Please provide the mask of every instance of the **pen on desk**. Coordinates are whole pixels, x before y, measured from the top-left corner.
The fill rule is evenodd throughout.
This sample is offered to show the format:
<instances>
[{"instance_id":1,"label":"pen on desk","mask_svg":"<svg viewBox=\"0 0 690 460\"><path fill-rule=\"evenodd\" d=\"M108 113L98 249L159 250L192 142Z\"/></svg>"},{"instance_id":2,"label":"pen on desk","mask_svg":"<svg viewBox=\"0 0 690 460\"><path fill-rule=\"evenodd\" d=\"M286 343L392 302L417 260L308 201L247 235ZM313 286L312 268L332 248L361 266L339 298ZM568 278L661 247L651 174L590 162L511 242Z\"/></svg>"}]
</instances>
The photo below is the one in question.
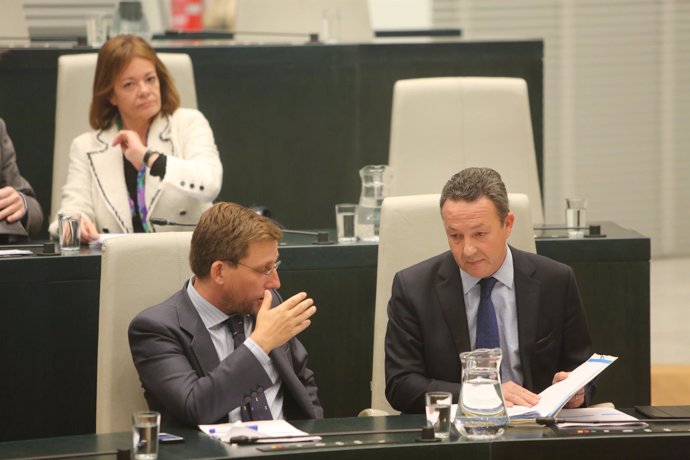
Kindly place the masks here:
<instances>
[{"instance_id":1,"label":"pen on desk","mask_svg":"<svg viewBox=\"0 0 690 460\"><path fill-rule=\"evenodd\" d=\"M245 428L252 429L250 430L258 431L258 425L245 425Z\"/></svg>"}]
</instances>

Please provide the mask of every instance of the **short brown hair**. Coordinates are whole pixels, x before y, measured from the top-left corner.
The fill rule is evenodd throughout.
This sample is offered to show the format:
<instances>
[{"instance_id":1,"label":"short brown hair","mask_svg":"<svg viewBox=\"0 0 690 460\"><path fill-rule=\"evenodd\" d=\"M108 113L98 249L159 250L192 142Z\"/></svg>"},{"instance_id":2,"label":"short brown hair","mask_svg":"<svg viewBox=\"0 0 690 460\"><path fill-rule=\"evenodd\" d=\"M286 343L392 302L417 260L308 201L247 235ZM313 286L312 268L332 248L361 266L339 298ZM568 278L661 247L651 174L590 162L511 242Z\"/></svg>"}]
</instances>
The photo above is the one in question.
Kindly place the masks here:
<instances>
[{"instance_id":1,"label":"short brown hair","mask_svg":"<svg viewBox=\"0 0 690 460\"><path fill-rule=\"evenodd\" d=\"M107 129L114 123L119 113L117 107L112 105L110 101L113 91L115 80L136 56L145 59L153 63L160 83L161 101L161 114L170 115L180 106L180 97L170 74L153 49L144 39L135 35L119 35L107 41L99 50L93 86L93 93L89 117L90 124L93 129Z\"/></svg>"},{"instance_id":2,"label":"short brown hair","mask_svg":"<svg viewBox=\"0 0 690 460\"><path fill-rule=\"evenodd\" d=\"M247 255L249 243L254 241L269 240L279 241L282 237L282 231L269 219L258 214L253 211L235 203L225 202L218 202L203 213L192 235L190 255L190 265L193 273L199 278L203 278L209 275L211 266L216 260L225 260L234 264Z\"/></svg>"},{"instance_id":3,"label":"short brown hair","mask_svg":"<svg viewBox=\"0 0 690 460\"><path fill-rule=\"evenodd\" d=\"M509 212L509 203L506 188L499 173L492 169L488 168L467 168L452 176L445 185L441 194L440 205L441 209L447 200L472 202L484 196L490 199L495 205L500 221L504 222Z\"/></svg>"}]
</instances>

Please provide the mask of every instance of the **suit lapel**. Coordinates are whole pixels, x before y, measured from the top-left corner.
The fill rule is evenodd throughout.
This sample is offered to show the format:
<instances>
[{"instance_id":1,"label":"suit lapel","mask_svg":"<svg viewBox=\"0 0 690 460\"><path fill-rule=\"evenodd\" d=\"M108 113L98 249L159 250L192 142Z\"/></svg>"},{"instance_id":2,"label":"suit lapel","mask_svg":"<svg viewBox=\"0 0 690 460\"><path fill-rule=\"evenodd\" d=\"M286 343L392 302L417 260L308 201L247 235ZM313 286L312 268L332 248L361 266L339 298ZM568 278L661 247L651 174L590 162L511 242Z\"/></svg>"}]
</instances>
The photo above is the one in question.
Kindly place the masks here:
<instances>
[{"instance_id":1,"label":"suit lapel","mask_svg":"<svg viewBox=\"0 0 690 460\"><path fill-rule=\"evenodd\" d=\"M518 325L518 334L520 357L525 388L533 388L531 365L530 358L535 345L538 316L538 307L540 300L540 283L535 277L536 267L524 255L520 250L510 247L513 257L514 279Z\"/></svg>"},{"instance_id":2,"label":"suit lapel","mask_svg":"<svg viewBox=\"0 0 690 460\"><path fill-rule=\"evenodd\" d=\"M450 251L449 250L440 265L437 277L437 282L435 286L435 292L436 298L449 328L458 353L471 349L463 291L462 281L460 275L459 269Z\"/></svg>"},{"instance_id":3,"label":"suit lapel","mask_svg":"<svg viewBox=\"0 0 690 460\"><path fill-rule=\"evenodd\" d=\"M206 375L220 364L217 353L211 339L210 335L188 296L186 291L189 280L185 284L181 293L182 300L178 306L178 311L180 327L188 333L192 337L191 342L191 347L197 359L198 364L200 367L196 370L202 375Z\"/></svg>"},{"instance_id":4,"label":"suit lapel","mask_svg":"<svg viewBox=\"0 0 690 460\"><path fill-rule=\"evenodd\" d=\"M107 130L98 132L96 136L99 144L98 148L87 152L89 158L92 174L108 211L117 221L121 225L122 229L109 229L110 231L133 232L128 197L124 175L124 161L120 147L112 147L111 144L118 127L114 126Z\"/></svg>"},{"instance_id":5,"label":"suit lapel","mask_svg":"<svg viewBox=\"0 0 690 460\"><path fill-rule=\"evenodd\" d=\"M152 150L163 153L170 156L174 156L174 148L171 137L170 128L170 117L158 115L153 121L149 131L147 142L147 147ZM150 170L147 170L145 189L145 198L149 216L155 216L154 211L160 197L160 188L161 178L150 175Z\"/></svg>"}]
</instances>

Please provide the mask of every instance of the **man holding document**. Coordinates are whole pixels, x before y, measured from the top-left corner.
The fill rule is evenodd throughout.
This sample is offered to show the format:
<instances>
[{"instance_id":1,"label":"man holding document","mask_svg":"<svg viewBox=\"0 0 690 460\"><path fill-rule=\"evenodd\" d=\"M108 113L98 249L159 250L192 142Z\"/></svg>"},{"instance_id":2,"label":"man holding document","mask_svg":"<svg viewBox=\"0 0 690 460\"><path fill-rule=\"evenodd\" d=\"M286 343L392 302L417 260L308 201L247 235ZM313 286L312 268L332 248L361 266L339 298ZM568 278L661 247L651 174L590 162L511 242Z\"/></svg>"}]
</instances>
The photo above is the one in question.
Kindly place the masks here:
<instances>
[{"instance_id":1,"label":"man holding document","mask_svg":"<svg viewBox=\"0 0 690 460\"><path fill-rule=\"evenodd\" d=\"M307 352L296 336L309 326L316 307L306 293L299 293L284 301L276 291L281 286L277 271L279 264L278 243L283 233L269 220L244 207L231 203L218 203L202 214L191 240L190 263L194 275L181 290L160 304L142 311L131 323L129 329L130 348L150 409L161 412L162 426L195 426L201 424L255 420L323 418L313 373L307 366Z\"/></svg>"},{"instance_id":2,"label":"man holding document","mask_svg":"<svg viewBox=\"0 0 690 460\"><path fill-rule=\"evenodd\" d=\"M428 391L449 391L457 403L460 387L460 367L459 353L478 348L501 347L503 358L501 366L502 390L507 406L519 405L531 407L539 401L538 393L568 376L568 372L591 357L591 341L582 304L573 272L568 266L544 257L518 250L507 244L515 217L509 210L507 192L499 174L490 168L468 168L454 175L446 184L441 195L441 216L451 250L398 272L395 276L388 308L389 319L385 343L386 396L393 408L408 413L422 413L425 407L424 396ZM565 406L571 408L585 405L585 391L581 388Z\"/></svg>"}]
</instances>

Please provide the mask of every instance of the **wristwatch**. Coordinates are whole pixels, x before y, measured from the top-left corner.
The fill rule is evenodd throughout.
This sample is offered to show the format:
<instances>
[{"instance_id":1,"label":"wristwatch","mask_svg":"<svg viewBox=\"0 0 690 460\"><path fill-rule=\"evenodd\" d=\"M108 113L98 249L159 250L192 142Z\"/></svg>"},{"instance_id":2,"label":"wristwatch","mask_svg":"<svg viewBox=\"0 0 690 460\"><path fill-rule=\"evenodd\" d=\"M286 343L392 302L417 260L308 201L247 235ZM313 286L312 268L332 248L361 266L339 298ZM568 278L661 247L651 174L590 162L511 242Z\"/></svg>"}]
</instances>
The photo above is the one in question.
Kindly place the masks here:
<instances>
[{"instance_id":1,"label":"wristwatch","mask_svg":"<svg viewBox=\"0 0 690 460\"><path fill-rule=\"evenodd\" d=\"M159 153L154 151L149 149L149 150L146 151L143 157L143 162L146 166L150 166L148 164L148 162L152 154Z\"/></svg>"}]
</instances>

